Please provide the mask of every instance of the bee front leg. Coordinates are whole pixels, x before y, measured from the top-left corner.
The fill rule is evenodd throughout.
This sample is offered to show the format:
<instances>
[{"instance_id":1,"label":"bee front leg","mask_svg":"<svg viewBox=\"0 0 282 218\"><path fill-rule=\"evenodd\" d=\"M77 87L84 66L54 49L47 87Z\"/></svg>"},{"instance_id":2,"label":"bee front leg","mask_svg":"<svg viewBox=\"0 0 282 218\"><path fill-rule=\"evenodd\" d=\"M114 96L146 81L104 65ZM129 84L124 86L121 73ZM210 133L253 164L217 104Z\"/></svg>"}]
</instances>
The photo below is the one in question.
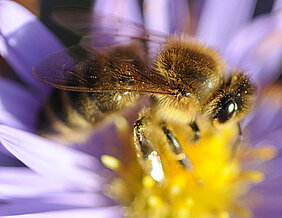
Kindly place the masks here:
<instances>
[{"instance_id":1,"label":"bee front leg","mask_svg":"<svg viewBox=\"0 0 282 218\"><path fill-rule=\"evenodd\" d=\"M193 131L194 133L194 141L198 141L200 137L200 133L201 133L199 128L198 127L197 123L195 121L189 124L189 125Z\"/></svg>"},{"instance_id":2,"label":"bee front leg","mask_svg":"<svg viewBox=\"0 0 282 218\"><path fill-rule=\"evenodd\" d=\"M145 134L144 130L147 124L147 119L146 121L145 116L143 116L136 121L134 125L134 139L135 145L137 152L137 154L139 161L143 167L155 181L160 182L164 181L164 173L160 157L157 152L150 140L149 141L145 135Z\"/></svg>"},{"instance_id":3,"label":"bee front leg","mask_svg":"<svg viewBox=\"0 0 282 218\"><path fill-rule=\"evenodd\" d=\"M162 129L168 141L169 145L173 152L176 156L176 158L182 166L186 168L187 169L192 170L192 164L188 157L186 155L183 151L181 146L177 139L172 133L166 126L165 123L162 123Z\"/></svg>"},{"instance_id":4,"label":"bee front leg","mask_svg":"<svg viewBox=\"0 0 282 218\"><path fill-rule=\"evenodd\" d=\"M232 148L231 157L231 159L233 159L238 148L240 143L241 143L242 139L243 139L241 127L239 121L237 124L238 132L238 136Z\"/></svg>"}]
</instances>

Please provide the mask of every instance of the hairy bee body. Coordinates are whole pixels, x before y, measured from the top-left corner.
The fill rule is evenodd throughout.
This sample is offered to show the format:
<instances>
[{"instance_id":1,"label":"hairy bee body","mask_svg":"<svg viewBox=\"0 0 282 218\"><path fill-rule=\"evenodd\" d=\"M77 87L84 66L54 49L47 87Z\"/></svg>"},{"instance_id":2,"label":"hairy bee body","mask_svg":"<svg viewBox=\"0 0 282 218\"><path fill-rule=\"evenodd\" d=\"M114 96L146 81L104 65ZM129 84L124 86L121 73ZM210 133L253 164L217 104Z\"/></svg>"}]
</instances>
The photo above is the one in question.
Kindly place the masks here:
<instances>
[{"instance_id":1,"label":"hairy bee body","mask_svg":"<svg viewBox=\"0 0 282 218\"><path fill-rule=\"evenodd\" d=\"M78 142L84 140L86 136L90 133L92 129L103 121L112 114L137 101L140 95L138 93L128 92L87 92L65 91L56 88L39 113L38 131L40 135L50 138L61 139L67 142ZM104 64L105 60L101 59L100 55L95 56L91 61L82 62L77 68L82 75L90 71L94 71L100 72L101 70L105 72L111 71L117 74L123 73L126 74L130 74L130 71L137 65L146 65L138 53L136 53L137 49L135 45L128 47L119 47L109 51L105 51L103 55L107 55L108 63L112 60L116 59L120 67L120 68L115 67L116 63L112 65L111 64ZM74 51L80 53L81 57L85 55L85 51L80 48L75 48ZM112 79L105 74L105 78L98 83L105 83ZM122 59L131 60L130 62L122 63ZM122 86L123 81L119 81Z\"/></svg>"},{"instance_id":2,"label":"hairy bee body","mask_svg":"<svg viewBox=\"0 0 282 218\"><path fill-rule=\"evenodd\" d=\"M152 104L153 110L159 120L182 123L190 123L194 121L196 115L202 108L215 91L219 89L223 82L223 64L218 54L211 49L198 42L191 39L187 40L172 38L164 47L152 64L152 70L160 73L167 81L167 86L171 87L175 92L173 95L157 94L149 94L153 99ZM39 125L39 130L42 135L48 135L48 132L65 137L64 138L73 141L69 135L75 135L77 140L76 132L86 132L98 124L111 114L119 111L123 108L137 101L141 95L133 92L71 92L59 90L55 90L47 102L45 108L41 111ZM95 64L89 62L85 62L78 68L84 73L90 70L101 72L101 68L107 68L106 71L109 71L108 67L117 74L121 73L128 74L138 66L146 66L144 58L140 57L142 50L136 45L130 46L118 47L106 52L108 59L112 60L116 59L120 60L125 59L130 61L125 63L119 62L120 68L116 69L112 66L107 65L103 66L103 60L99 60L99 56L95 57ZM130 83L130 81L125 81L125 83ZM105 80L100 83L108 81Z\"/></svg>"},{"instance_id":3,"label":"hairy bee body","mask_svg":"<svg viewBox=\"0 0 282 218\"><path fill-rule=\"evenodd\" d=\"M152 101L151 106L141 112L134 126L134 135L136 151L144 168L156 181L160 181L164 178L158 178L153 175L155 171L152 158L161 165L160 159L156 154L158 150L151 140L149 135L153 135L152 131L160 131L167 141L167 145L176 156L177 160L186 168L191 169L191 164L169 126L177 125L191 127L195 134L195 138L199 137L200 131L197 125L197 116L205 117L211 128L231 122L238 122L250 109L254 99L255 87L243 72L233 72L229 79L224 77L224 62L217 52L192 38L174 36L166 41L150 65L146 53L140 44L128 44L107 49L102 52L97 52L87 47L74 47L68 50L49 56L35 67L35 75L45 83L65 91L55 91L42 111L40 120L39 131L43 134L64 136L68 141L79 140L78 134L91 132L93 128L111 115L134 103L142 96L149 96Z\"/></svg>"}]
</instances>

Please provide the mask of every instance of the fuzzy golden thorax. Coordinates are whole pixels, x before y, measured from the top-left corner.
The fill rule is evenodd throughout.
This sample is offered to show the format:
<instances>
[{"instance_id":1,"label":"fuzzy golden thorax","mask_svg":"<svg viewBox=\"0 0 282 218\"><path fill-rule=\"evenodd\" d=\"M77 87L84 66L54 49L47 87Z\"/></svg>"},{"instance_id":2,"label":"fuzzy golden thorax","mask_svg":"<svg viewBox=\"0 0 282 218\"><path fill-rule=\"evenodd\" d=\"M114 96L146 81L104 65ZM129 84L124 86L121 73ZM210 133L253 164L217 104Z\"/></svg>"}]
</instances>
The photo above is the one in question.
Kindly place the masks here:
<instances>
[{"instance_id":1,"label":"fuzzy golden thorax","mask_svg":"<svg viewBox=\"0 0 282 218\"><path fill-rule=\"evenodd\" d=\"M165 47L161 49L157 57L153 63L153 69L166 78L167 82L171 88L175 90L177 97L180 94L186 97L196 97L196 104L203 105L216 90L222 85L223 81L224 64L222 59L218 53L213 49L208 47L201 42L195 39L182 36L178 37L174 36L167 43Z\"/></svg>"}]
</instances>

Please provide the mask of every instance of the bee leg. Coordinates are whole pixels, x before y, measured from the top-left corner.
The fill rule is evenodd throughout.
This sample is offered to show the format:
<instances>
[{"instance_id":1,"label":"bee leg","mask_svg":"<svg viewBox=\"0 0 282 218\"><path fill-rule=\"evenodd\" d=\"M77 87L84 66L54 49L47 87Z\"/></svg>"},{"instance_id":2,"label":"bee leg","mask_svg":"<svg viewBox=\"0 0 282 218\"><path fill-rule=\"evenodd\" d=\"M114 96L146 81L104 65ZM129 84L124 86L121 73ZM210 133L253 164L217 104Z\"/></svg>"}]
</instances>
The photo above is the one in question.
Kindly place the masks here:
<instances>
[{"instance_id":1,"label":"bee leg","mask_svg":"<svg viewBox=\"0 0 282 218\"><path fill-rule=\"evenodd\" d=\"M200 133L201 133L199 128L198 127L196 122L195 121L189 124L194 133L194 141L198 141L200 137Z\"/></svg>"},{"instance_id":2,"label":"bee leg","mask_svg":"<svg viewBox=\"0 0 282 218\"><path fill-rule=\"evenodd\" d=\"M177 139L172 133L169 129L168 130L166 126L163 122L162 127L162 129L166 137L171 148L173 152L176 156L177 160L179 161L181 165L187 169L192 170L192 164L188 157L185 154L182 149L180 144L179 143Z\"/></svg>"},{"instance_id":3,"label":"bee leg","mask_svg":"<svg viewBox=\"0 0 282 218\"><path fill-rule=\"evenodd\" d=\"M239 121L237 124L238 132L238 136L232 148L231 159L233 159L238 148L240 143L242 140L243 139L241 127Z\"/></svg>"},{"instance_id":4,"label":"bee leg","mask_svg":"<svg viewBox=\"0 0 282 218\"><path fill-rule=\"evenodd\" d=\"M137 151L137 155L139 160L141 164L154 180L158 182L162 182L164 178L164 173L160 157L157 152L154 148L153 144L146 138L144 131L144 126L146 126L146 123L144 117L139 118L134 124L134 136L135 146Z\"/></svg>"}]
</instances>

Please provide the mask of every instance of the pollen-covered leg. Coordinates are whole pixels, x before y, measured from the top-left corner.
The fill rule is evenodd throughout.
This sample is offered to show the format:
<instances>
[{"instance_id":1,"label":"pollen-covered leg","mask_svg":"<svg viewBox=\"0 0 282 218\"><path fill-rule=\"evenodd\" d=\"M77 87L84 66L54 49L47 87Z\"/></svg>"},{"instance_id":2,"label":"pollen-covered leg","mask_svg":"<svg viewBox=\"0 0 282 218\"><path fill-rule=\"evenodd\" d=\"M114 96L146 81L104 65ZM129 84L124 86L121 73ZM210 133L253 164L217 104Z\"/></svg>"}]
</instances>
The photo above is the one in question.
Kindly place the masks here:
<instances>
[{"instance_id":1,"label":"pollen-covered leg","mask_svg":"<svg viewBox=\"0 0 282 218\"><path fill-rule=\"evenodd\" d=\"M144 169L149 173L152 178L158 182L162 182L164 178L164 174L160 157L154 147L151 141L147 139L145 135L144 128L145 125L146 127L146 120L143 116L135 122L134 127L134 136L135 146L137 151L137 155L140 162Z\"/></svg>"},{"instance_id":2,"label":"pollen-covered leg","mask_svg":"<svg viewBox=\"0 0 282 218\"><path fill-rule=\"evenodd\" d=\"M182 149L180 144L179 143L177 139L172 133L169 129L168 130L164 123L163 122L162 127L162 129L168 140L169 145L176 157L176 158L182 166L190 170L192 169L192 165L190 160L189 159L185 154Z\"/></svg>"}]
</instances>

